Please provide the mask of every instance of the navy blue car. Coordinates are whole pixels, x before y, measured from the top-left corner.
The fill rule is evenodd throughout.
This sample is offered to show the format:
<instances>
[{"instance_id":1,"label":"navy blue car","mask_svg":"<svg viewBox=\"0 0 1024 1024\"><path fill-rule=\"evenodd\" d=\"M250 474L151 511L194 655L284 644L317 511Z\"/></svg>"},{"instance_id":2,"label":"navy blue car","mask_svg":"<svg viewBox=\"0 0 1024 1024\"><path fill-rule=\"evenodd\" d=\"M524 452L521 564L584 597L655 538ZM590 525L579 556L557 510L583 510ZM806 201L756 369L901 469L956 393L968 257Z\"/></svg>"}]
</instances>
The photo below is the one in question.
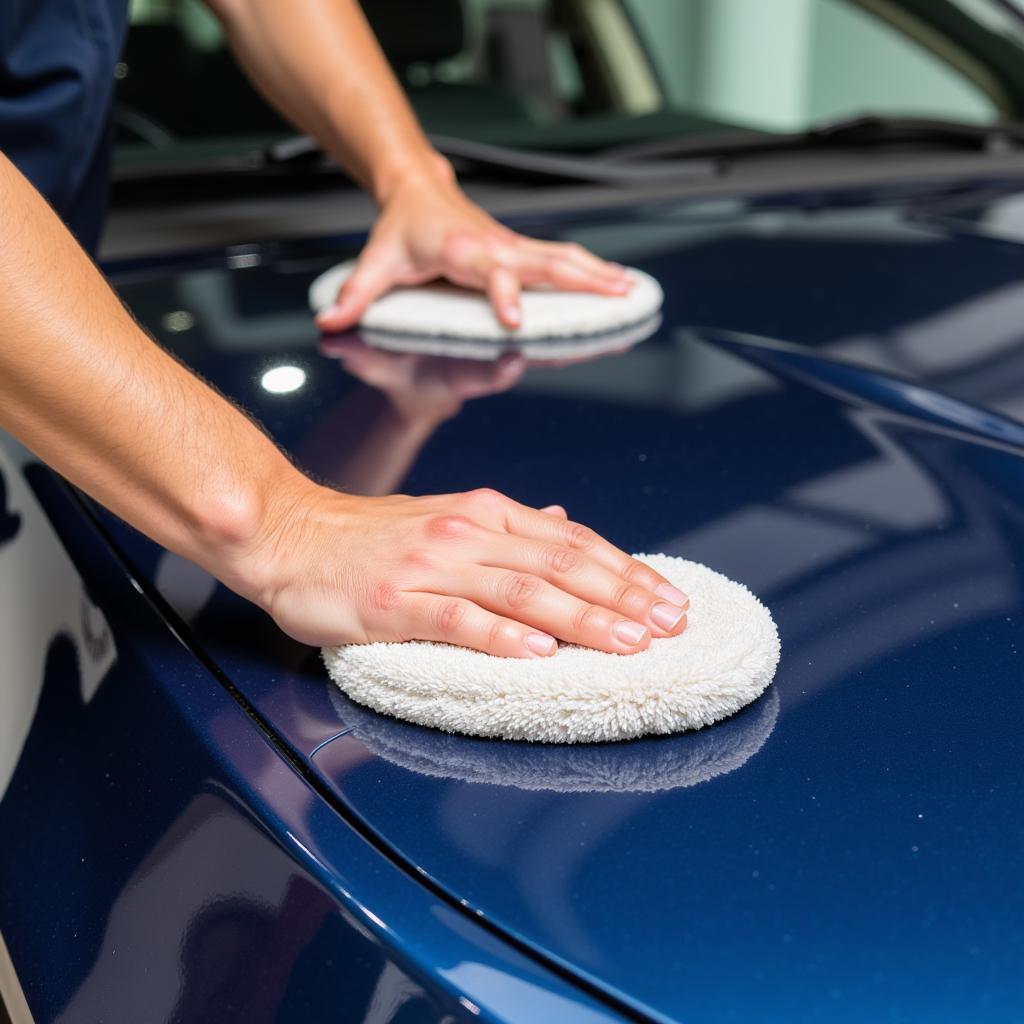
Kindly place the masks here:
<instances>
[{"instance_id":1,"label":"navy blue car","mask_svg":"<svg viewBox=\"0 0 1024 1024\"><path fill-rule=\"evenodd\" d=\"M395 721L349 702L327 678L317 652L288 639L259 611L119 521L4 436L0 442L0 993L13 1023L374 1022L1011 1022L1024 1020L1024 160L1024 18L1011 0L681 4L455 4L445 33L384 39L420 113L475 195L525 233L574 241L657 276L667 300L652 336L529 367L514 385L497 360L390 352L361 334L321 340L309 318L307 287L323 269L358 252L371 216L364 197L245 91L205 24L142 6L121 69L119 172L104 258L121 296L156 339L254 416L305 471L353 492L430 494L489 485L535 507L557 501L626 550L682 554L745 582L774 612L784 652L774 685L739 715L699 732L606 745L548 746L457 737ZM799 42L811 80L744 82L720 70L769 49L791 69ZM177 95L158 88L169 52L191 68ZM677 62L702 52L725 62L690 83ZM751 45L770 6L781 26L773 47Z\"/></svg>"}]
</instances>

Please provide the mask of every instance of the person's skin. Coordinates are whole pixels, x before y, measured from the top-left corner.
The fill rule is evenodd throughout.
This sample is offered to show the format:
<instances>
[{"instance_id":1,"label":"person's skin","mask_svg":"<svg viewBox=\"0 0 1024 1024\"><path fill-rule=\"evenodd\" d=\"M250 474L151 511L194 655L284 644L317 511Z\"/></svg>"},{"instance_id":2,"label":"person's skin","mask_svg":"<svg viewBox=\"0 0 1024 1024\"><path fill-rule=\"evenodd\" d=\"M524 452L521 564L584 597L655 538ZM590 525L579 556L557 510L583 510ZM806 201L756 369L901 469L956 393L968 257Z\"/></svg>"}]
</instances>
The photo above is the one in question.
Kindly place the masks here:
<instances>
[{"instance_id":1,"label":"person's skin","mask_svg":"<svg viewBox=\"0 0 1024 1024\"><path fill-rule=\"evenodd\" d=\"M135 322L50 208L14 166L0 154L0 424L66 478L167 549L191 560L264 609L294 638L316 645L416 639L441 640L504 656L534 657L554 655L556 638L626 655L645 649L652 638L682 632L688 600L662 577L554 507L538 512L486 488L456 495L369 498L342 494L305 478L249 419L151 341ZM498 227L462 196L445 166L424 142L352 0L218 0L216 7L251 71L286 112L307 127L373 190L383 207L354 290L351 282L329 326L354 322L371 295L390 283L443 273L469 284L487 286L505 313L521 281L623 290L614 272L588 254L556 248L537 258L534 245Z\"/></svg>"},{"instance_id":2,"label":"person's skin","mask_svg":"<svg viewBox=\"0 0 1024 1024\"><path fill-rule=\"evenodd\" d=\"M628 293L632 282L623 268L602 260L578 245L538 241L516 234L498 223L463 195L447 162L429 145L355 0L206 0L223 25L234 54L260 89L289 119L315 137L377 200L381 212L355 272L342 288L336 305L317 318L324 331L341 331L356 324L369 304L395 284L416 284L441 276L466 286L486 290L502 324L515 329L521 322L520 289L538 285L612 295Z\"/></svg>"},{"instance_id":3,"label":"person's skin","mask_svg":"<svg viewBox=\"0 0 1024 1024\"><path fill-rule=\"evenodd\" d=\"M679 619L669 632L683 630L685 601L661 576L563 515L533 510L489 490L447 496L359 498L321 487L302 475L251 421L147 338L46 203L10 162L0 156L0 423L60 473L160 544L205 568L234 590L266 609L286 632L311 645L414 639L438 639L511 657L553 654L555 637L622 654L646 648L662 614Z\"/></svg>"}]
</instances>

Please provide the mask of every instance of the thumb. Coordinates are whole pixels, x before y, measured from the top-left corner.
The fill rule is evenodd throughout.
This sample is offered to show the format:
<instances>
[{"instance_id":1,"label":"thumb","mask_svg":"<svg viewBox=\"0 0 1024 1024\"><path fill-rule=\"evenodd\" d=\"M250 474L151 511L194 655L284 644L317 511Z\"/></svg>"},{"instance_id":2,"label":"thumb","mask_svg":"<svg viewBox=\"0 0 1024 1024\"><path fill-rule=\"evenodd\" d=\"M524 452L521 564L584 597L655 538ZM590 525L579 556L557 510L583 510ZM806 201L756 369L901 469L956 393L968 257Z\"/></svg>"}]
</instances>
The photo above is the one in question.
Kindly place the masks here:
<instances>
[{"instance_id":1,"label":"thumb","mask_svg":"<svg viewBox=\"0 0 1024 1024\"><path fill-rule=\"evenodd\" d=\"M342 286L335 304L325 309L316 316L316 323L322 330L332 332L343 331L356 325L371 304L395 283L395 274L381 256L367 250L360 258L352 275Z\"/></svg>"}]
</instances>

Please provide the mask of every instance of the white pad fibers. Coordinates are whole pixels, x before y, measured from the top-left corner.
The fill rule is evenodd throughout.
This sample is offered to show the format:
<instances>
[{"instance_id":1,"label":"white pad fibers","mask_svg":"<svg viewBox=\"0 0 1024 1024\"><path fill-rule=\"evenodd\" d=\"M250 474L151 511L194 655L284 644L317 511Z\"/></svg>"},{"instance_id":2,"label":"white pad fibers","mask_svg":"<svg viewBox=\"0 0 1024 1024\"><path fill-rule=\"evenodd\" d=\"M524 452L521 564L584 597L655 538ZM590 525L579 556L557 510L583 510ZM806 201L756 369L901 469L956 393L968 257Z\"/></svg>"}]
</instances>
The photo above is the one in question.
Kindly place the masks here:
<instances>
[{"instance_id":1,"label":"white pad fibers","mask_svg":"<svg viewBox=\"0 0 1024 1024\"><path fill-rule=\"evenodd\" d=\"M663 293L656 280L639 270L630 270L636 281L626 296L609 296L542 289L526 289L522 295L522 326L515 330L504 327L498 320L486 296L481 292L438 281L421 285L396 287L373 303L362 317L361 326L370 330L402 335L455 337L495 342L514 342L545 338L565 339L619 330L650 320L662 305ZM326 271L314 280L309 290L309 304L316 313L334 304L340 287L352 275L356 261L347 261Z\"/></svg>"},{"instance_id":2,"label":"white pad fibers","mask_svg":"<svg viewBox=\"0 0 1024 1024\"><path fill-rule=\"evenodd\" d=\"M681 636L653 640L648 650L635 655L612 655L573 645L562 646L553 657L542 659L499 658L464 648L430 642L382 643L324 648L323 657L330 676L350 698L375 710L423 725L476 736L561 743L608 741L701 728L736 712L763 692L773 678L780 654L779 635L769 612L747 588L702 565L667 555L636 555L689 595L688 626Z\"/></svg>"},{"instance_id":3,"label":"white pad fibers","mask_svg":"<svg viewBox=\"0 0 1024 1024\"><path fill-rule=\"evenodd\" d=\"M561 362L586 361L597 357L626 351L652 335L662 323L660 313L638 324L598 334L576 336L567 338L516 339L507 343L483 339L401 334L361 329L361 338L368 346L386 351L452 358L496 361L504 352L515 351L531 362Z\"/></svg>"}]
</instances>

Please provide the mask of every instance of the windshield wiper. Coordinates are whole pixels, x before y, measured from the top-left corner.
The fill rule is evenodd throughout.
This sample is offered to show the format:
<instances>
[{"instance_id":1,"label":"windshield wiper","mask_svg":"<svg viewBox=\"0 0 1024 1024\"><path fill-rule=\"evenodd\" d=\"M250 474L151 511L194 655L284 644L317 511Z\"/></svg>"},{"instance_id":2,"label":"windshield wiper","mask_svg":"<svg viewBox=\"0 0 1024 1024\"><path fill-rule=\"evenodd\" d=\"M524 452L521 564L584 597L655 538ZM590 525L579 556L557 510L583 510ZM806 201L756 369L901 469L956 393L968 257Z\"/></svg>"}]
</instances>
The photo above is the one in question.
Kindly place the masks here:
<instances>
[{"instance_id":1,"label":"windshield wiper","mask_svg":"<svg viewBox=\"0 0 1024 1024\"><path fill-rule=\"evenodd\" d=\"M741 130L720 133L676 136L610 148L602 151L601 157L618 162L670 160L701 157L724 159L767 153L836 148L875 147L889 145L943 145L973 150L1002 153L1024 145L1024 124L1016 122L981 124L940 119L878 116L871 115L821 123L801 132L781 133Z\"/></svg>"},{"instance_id":2,"label":"windshield wiper","mask_svg":"<svg viewBox=\"0 0 1024 1024\"><path fill-rule=\"evenodd\" d=\"M428 137L435 148L454 163L457 170L490 173L503 177L540 181L621 186L656 185L712 177L718 173L718 162L711 159L683 159L672 162L661 159L646 161L641 158L625 161L512 148L430 133ZM271 145L265 154L268 164L311 163L325 159L318 143L308 136L300 136Z\"/></svg>"},{"instance_id":3,"label":"windshield wiper","mask_svg":"<svg viewBox=\"0 0 1024 1024\"><path fill-rule=\"evenodd\" d=\"M948 146L984 152L1002 153L1024 147L1024 122L984 124L925 118L866 116L823 123L801 132L781 133L742 129L724 132L677 135L608 148L588 156L504 147L445 135L429 134L432 144L455 164L456 170L505 179L628 187L665 185L717 177L729 161L750 155L892 145ZM271 144L266 148L192 160L167 158L116 169L115 178L120 182L172 179L281 176L293 169L315 173L337 173L338 169L324 154L317 142L308 136L298 136Z\"/></svg>"}]
</instances>

